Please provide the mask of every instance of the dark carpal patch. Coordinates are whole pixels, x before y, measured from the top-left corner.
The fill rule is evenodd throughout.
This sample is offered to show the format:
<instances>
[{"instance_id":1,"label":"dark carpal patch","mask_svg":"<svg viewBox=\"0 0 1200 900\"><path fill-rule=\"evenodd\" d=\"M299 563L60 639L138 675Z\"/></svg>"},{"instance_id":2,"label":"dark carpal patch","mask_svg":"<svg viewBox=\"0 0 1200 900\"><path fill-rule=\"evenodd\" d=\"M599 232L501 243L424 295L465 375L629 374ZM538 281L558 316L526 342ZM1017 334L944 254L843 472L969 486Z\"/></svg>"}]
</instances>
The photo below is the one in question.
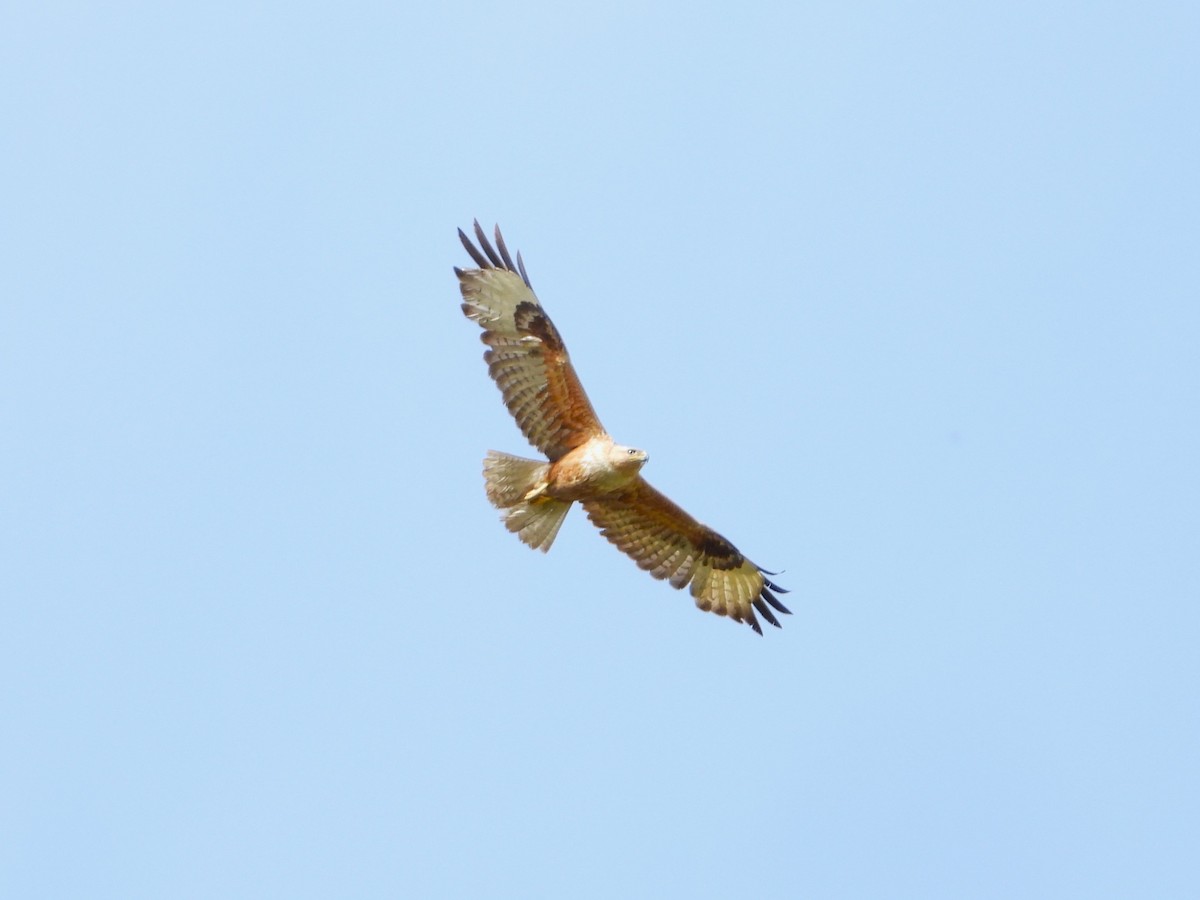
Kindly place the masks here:
<instances>
[{"instance_id":1,"label":"dark carpal patch","mask_svg":"<svg viewBox=\"0 0 1200 900\"><path fill-rule=\"evenodd\" d=\"M514 312L514 322L518 330L538 338L547 349L561 351L565 349L563 342L556 328L541 308L536 304L526 301L518 304Z\"/></svg>"},{"instance_id":2,"label":"dark carpal patch","mask_svg":"<svg viewBox=\"0 0 1200 900\"><path fill-rule=\"evenodd\" d=\"M743 563L743 558L739 551L726 539L720 535L710 530L703 537L700 543L700 551L710 559L712 567L719 570L730 570L738 568Z\"/></svg>"}]
</instances>

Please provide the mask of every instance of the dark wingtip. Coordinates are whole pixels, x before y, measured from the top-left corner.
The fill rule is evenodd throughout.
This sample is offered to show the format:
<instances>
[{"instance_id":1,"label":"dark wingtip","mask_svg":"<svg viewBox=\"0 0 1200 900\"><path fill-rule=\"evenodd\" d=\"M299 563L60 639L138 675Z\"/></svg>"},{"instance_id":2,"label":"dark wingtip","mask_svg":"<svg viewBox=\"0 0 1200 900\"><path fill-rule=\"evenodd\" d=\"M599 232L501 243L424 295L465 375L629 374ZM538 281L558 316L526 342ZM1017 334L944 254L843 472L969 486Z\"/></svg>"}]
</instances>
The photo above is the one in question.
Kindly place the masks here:
<instances>
[{"instance_id":1,"label":"dark wingtip","mask_svg":"<svg viewBox=\"0 0 1200 900\"><path fill-rule=\"evenodd\" d=\"M768 588L764 587L761 592L760 597L781 613L790 615L791 611L782 604L771 592Z\"/></svg>"},{"instance_id":2,"label":"dark wingtip","mask_svg":"<svg viewBox=\"0 0 1200 900\"><path fill-rule=\"evenodd\" d=\"M504 268L503 261L490 242L486 234L476 219L474 225L475 235L478 240L480 248L486 255L494 268Z\"/></svg>"},{"instance_id":3,"label":"dark wingtip","mask_svg":"<svg viewBox=\"0 0 1200 900\"><path fill-rule=\"evenodd\" d=\"M752 612L746 621L756 634L763 637L763 630Z\"/></svg>"},{"instance_id":4,"label":"dark wingtip","mask_svg":"<svg viewBox=\"0 0 1200 900\"><path fill-rule=\"evenodd\" d=\"M497 268L519 273L526 286L532 288L521 254L517 252L515 264L502 236L499 226L495 226L495 248L491 243L477 219L473 221L473 229L478 245L460 228L456 230L462 244L477 266L481 269ZM462 271L456 267L455 272L461 277Z\"/></svg>"},{"instance_id":5,"label":"dark wingtip","mask_svg":"<svg viewBox=\"0 0 1200 900\"><path fill-rule=\"evenodd\" d=\"M763 600L760 596L753 601L754 608L772 625L778 628L782 627L768 605Z\"/></svg>"},{"instance_id":6,"label":"dark wingtip","mask_svg":"<svg viewBox=\"0 0 1200 900\"><path fill-rule=\"evenodd\" d=\"M498 224L495 227L495 235L496 245L505 266L510 271L517 271L505 243Z\"/></svg>"},{"instance_id":7,"label":"dark wingtip","mask_svg":"<svg viewBox=\"0 0 1200 900\"><path fill-rule=\"evenodd\" d=\"M471 241L461 228L458 228L458 235L463 246L476 264L483 269L490 268L489 263ZM476 229L479 225L476 221Z\"/></svg>"},{"instance_id":8,"label":"dark wingtip","mask_svg":"<svg viewBox=\"0 0 1200 900\"><path fill-rule=\"evenodd\" d=\"M764 583L773 590L782 593L789 593L789 590L782 587L771 581L769 577L764 577ZM758 565L754 564L757 571L764 576L769 576L773 577L781 574L786 570L780 570L779 572L775 572L765 569Z\"/></svg>"}]
</instances>

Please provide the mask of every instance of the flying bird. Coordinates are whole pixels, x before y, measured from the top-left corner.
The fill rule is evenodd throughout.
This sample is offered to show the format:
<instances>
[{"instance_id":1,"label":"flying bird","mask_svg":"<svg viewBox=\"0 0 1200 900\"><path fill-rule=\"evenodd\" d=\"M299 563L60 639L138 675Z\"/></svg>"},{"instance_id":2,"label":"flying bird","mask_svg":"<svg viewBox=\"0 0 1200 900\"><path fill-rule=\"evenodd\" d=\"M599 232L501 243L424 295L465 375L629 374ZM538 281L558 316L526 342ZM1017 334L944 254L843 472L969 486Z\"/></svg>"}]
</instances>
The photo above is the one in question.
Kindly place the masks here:
<instances>
[{"instance_id":1,"label":"flying bird","mask_svg":"<svg viewBox=\"0 0 1200 900\"><path fill-rule=\"evenodd\" d=\"M616 443L600 422L571 363L561 336L535 296L519 252L514 263L497 225L493 247L477 220L473 225L478 248L460 228L458 235L477 268L454 270L460 282L463 313L483 328L484 359L507 407L525 436L549 461L527 459L490 450L482 463L487 497L501 512L506 527L532 548L548 552L571 505L578 501L602 535L649 573L679 589L688 586L698 608L748 624L758 635L763 633L754 611L775 627L781 626L773 611L791 613L774 594L788 592L769 579L770 573L746 559L729 540L696 520L645 481L639 472L649 459L645 451Z\"/></svg>"}]
</instances>

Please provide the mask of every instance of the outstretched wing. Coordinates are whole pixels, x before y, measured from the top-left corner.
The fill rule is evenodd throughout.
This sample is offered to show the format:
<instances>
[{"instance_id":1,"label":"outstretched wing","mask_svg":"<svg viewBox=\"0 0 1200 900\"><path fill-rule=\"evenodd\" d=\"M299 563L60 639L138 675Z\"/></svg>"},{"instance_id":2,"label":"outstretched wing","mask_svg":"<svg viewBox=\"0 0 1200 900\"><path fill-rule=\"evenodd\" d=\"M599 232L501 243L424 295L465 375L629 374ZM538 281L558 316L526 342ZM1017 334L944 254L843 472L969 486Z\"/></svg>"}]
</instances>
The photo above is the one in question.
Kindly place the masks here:
<instances>
[{"instance_id":1,"label":"outstretched wing","mask_svg":"<svg viewBox=\"0 0 1200 900\"><path fill-rule=\"evenodd\" d=\"M505 403L526 438L552 461L604 431L574 370L559 333L537 301L519 253L515 267L497 225L495 232L497 252L476 220L473 227L481 249L476 248L460 228L457 234L479 269L454 269L460 281L464 314L485 329L480 339L490 348L483 354L491 375L502 392Z\"/></svg>"},{"instance_id":2,"label":"outstretched wing","mask_svg":"<svg viewBox=\"0 0 1200 900\"><path fill-rule=\"evenodd\" d=\"M781 627L771 608L783 614L791 614L772 592L788 593L765 577L771 574L751 563L725 538L697 521L639 477L627 492L581 501L588 516L605 537L655 578L666 579L677 590L691 584L690 592L699 608L748 623L761 636L762 630L755 616L755 609L772 625Z\"/></svg>"}]
</instances>

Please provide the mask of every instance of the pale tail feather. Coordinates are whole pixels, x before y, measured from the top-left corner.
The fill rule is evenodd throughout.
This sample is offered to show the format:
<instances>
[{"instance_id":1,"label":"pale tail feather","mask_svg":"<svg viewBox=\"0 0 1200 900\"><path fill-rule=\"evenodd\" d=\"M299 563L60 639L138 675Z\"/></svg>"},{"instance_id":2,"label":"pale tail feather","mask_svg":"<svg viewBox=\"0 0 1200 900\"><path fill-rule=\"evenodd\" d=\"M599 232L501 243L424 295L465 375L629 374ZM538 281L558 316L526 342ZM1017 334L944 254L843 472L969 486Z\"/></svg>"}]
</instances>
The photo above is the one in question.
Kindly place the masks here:
<instances>
[{"instance_id":1,"label":"pale tail feather","mask_svg":"<svg viewBox=\"0 0 1200 900\"><path fill-rule=\"evenodd\" d=\"M484 473L486 490L489 501L502 510L505 526L529 546L547 552L553 542L571 504L542 495L550 467L548 463L517 457L490 450L484 461Z\"/></svg>"}]
</instances>

